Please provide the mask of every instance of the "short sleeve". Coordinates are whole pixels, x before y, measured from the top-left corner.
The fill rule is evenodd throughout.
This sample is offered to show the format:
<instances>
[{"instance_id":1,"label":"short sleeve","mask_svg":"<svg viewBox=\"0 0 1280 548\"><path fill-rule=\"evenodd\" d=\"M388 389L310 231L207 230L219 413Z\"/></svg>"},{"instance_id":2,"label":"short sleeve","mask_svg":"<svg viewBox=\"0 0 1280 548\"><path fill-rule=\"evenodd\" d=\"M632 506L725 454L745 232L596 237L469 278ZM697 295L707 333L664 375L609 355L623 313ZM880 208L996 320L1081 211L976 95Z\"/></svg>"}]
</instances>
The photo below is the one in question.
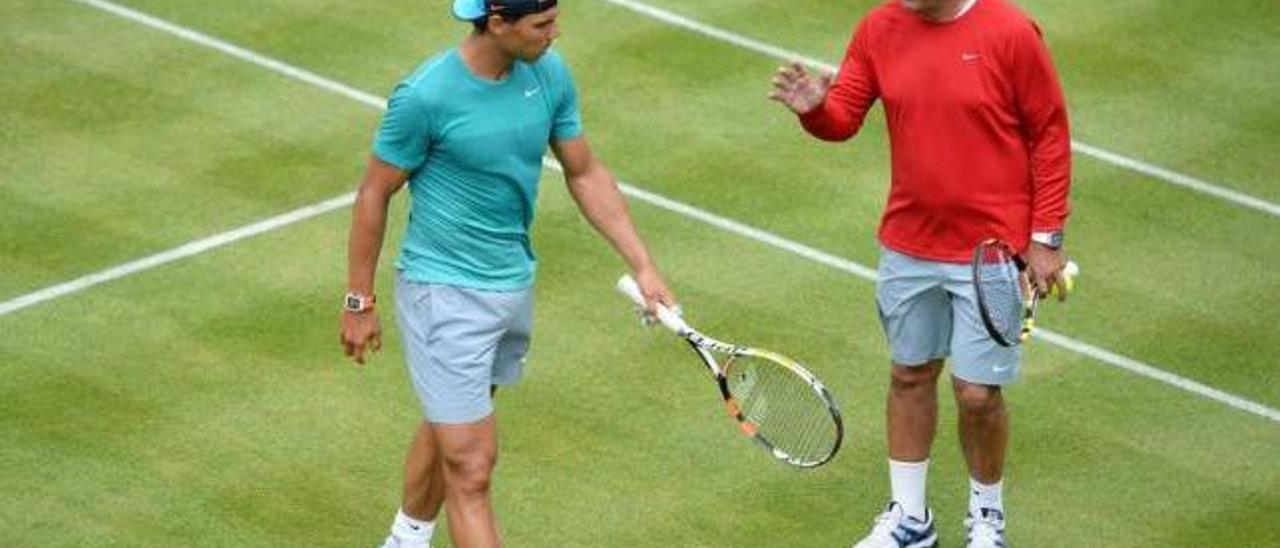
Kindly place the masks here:
<instances>
[{"instance_id":1,"label":"short sleeve","mask_svg":"<svg viewBox=\"0 0 1280 548\"><path fill-rule=\"evenodd\" d=\"M549 51L547 55L555 55L552 59L551 73L556 80L556 85L562 91L555 106L552 134L552 139L556 141L563 141L575 139L582 135L583 129L576 86L570 70L559 55Z\"/></svg>"},{"instance_id":2,"label":"short sleeve","mask_svg":"<svg viewBox=\"0 0 1280 548\"><path fill-rule=\"evenodd\" d=\"M414 171L422 165L426 159L432 128L428 110L423 100L408 84L401 83L394 91L389 100L374 142L374 154L384 161L406 171Z\"/></svg>"}]
</instances>

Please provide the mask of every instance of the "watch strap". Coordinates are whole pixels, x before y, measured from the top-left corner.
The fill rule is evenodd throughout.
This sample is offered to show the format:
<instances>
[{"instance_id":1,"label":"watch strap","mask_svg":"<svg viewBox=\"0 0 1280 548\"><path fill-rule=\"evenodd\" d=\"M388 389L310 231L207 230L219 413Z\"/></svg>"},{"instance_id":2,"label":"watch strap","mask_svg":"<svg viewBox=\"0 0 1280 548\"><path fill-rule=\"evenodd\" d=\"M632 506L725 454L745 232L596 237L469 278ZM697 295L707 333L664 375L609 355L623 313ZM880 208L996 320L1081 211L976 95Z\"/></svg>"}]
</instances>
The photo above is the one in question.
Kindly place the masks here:
<instances>
[{"instance_id":1,"label":"watch strap","mask_svg":"<svg viewBox=\"0 0 1280 548\"><path fill-rule=\"evenodd\" d=\"M357 292L349 292L344 296L343 303L343 309L348 312L357 313L361 313L373 309L376 302L376 296L371 294L367 295Z\"/></svg>"},{"instance_id":2,"label":"watch strap","mask_svg":"<svg viewBox=\"0 0 1280 548\"><path fill-rule=\"evenodd\" d=\"M1050 231L1032 231L1030 239L1034 242L1055 249L1061 248L1063 243L1064 236L1062 230L1052 230Z\"/></svg>"}]
</instances>

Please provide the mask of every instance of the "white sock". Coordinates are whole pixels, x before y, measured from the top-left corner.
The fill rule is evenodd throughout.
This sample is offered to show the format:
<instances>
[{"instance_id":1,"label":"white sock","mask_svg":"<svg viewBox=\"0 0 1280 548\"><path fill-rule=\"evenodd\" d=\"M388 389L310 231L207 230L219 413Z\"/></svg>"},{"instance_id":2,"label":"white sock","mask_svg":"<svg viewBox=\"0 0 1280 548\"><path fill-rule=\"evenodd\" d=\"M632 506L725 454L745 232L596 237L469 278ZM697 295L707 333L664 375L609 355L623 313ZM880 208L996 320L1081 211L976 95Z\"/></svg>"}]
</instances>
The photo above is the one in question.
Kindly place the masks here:
<instances>
[{"instance_id":1,"label":"white sock","mask_svg":"<svg viewBox=\"0 0 1280 548\"><path fill-rule=\"evenodd\" d=\"M433 534L435 522L419 520L409 516L399 509L391 527L391 534L399 541L405 541L404 544L411 546L426 546L430 541Z\"/></svg>"},{"instance_id":2,"label":"white sock","mask_svg":"<svg viewBox=\"0 0 1280 548\"><path fill-rule=\"evenodd\" d=\"M970 489L969 508L976 516L981 508L989 508L998 510L1003 514L1002 494L1003 480L1001 480L989 485L981 483L971 477L970 480Z\"/></svg>"},{"instance_id":3,"label":"white sock","mask_svg":"<svg viewBox=\"0 0 1280 548\"><path fill-rule=\"evenodd\" d=\"M929 459L919 462L903 462L889 459L892 499L902 505L904 512L908 515L923 521L926 516L926 506L925 502L927 471L929 463Z\"/></svg>"}]
</instances>

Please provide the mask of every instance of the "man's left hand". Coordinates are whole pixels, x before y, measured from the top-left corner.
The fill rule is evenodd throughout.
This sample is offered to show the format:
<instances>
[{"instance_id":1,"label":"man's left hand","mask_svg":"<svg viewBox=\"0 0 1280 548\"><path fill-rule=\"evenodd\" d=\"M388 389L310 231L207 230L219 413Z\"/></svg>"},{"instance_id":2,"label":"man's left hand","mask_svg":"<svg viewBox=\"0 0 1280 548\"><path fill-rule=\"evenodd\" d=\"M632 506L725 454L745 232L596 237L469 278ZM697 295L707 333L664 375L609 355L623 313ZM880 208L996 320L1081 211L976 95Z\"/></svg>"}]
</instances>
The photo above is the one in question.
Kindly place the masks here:
<instances>
[{"instance_id":1,"label":"man's left hand","mask_svg":"<svg viewBox=\"0 0 1280 548\"><path fill-rule=\"evenodd\" d=\"M1067 287L1062 271L1066 264L1066 255L1062 248L1052 248L1036 242L1031 242L1025 255L1029 271L1028 275L1039 296L1043 297L1050 294L1056 294L1059 301L1065 301L1067 294Z\"/></svg>"}]
</instances>

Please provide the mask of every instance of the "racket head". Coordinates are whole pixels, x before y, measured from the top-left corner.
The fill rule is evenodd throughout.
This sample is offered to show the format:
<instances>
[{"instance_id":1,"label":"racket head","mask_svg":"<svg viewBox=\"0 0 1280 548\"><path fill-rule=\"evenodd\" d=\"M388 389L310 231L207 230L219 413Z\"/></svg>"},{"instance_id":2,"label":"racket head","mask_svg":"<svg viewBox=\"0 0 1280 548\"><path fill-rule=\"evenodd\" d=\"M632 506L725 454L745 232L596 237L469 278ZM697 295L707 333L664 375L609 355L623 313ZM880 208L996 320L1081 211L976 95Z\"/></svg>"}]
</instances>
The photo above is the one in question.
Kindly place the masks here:
<instances>
[{"instance_id":1,"label":"racket head","mask_svg":"<svg viewBox=\"0 0 1280 548\"><path fill-rule=\"evenodd\" d=\"M1030 322L1034 314L1035 299L1031 292L1026 276L1024 264L1010 245L998 239L989 239L978 244L975 248L972 260L973 285L982 322L993 340L1003 346L1013 346L1020 343L1029 332Z\"/></svg>"},{"instance_id":2,"label":"racket head","mask_svg":"<svg viewBox=\"0 0 1280 548\"><path fill-rule=\"evenodd\" d=\"M759 349L740 347L725 360L718 380L730 413L739 423L741 430L759 444L775 458L785 463L802 468L814 468L829 462L841 447L844 431L842 417L834 397L820 380L800 364L782 355Z\"/></svg>"}]
</instances>

